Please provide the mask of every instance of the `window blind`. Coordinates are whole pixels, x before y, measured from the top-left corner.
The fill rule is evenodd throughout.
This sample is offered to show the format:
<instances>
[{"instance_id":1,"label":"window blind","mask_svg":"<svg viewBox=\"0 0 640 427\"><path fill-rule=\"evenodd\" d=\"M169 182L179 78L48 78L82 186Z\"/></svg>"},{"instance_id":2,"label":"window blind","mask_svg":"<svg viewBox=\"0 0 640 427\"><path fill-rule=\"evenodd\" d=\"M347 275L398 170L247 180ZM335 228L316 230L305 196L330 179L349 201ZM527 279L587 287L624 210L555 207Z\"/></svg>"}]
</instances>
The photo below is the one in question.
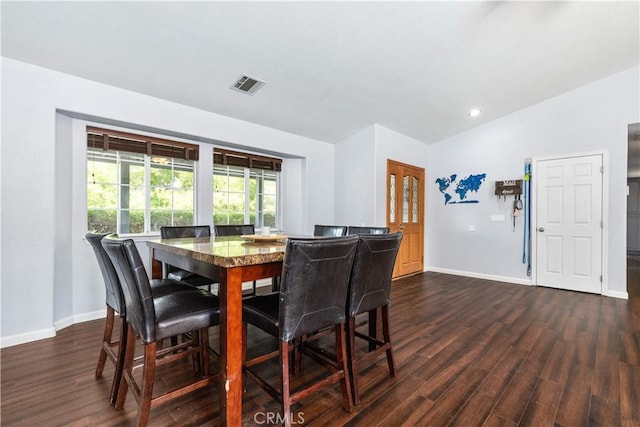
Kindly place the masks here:
<instances>
[{"instance_id":1,"label":"window blind","mask_svg":"<svg viewBox=\"0 0 640 427\"><path fill-rule=\"evenodd\" d=\"M96 148L106 150L114 150L146 154L150 156L158 156L197 161L199 157L199 147L198 145L169 140L148 136L87 126L87 146L90 148Z\"/></svg>"},{"instance_id":2,"label":"window blind","mask_svg":"<svg viewBox=\"0 0 640 427\"><path fill-rule=\"evenodd\" d=\"M232 151L218 148L214 148L213 157L214 165L221 165L238 166L250 168L277 171L281 171L282 163L282 159L275 158L247 153Z\"/></svg>"}]
</instances>

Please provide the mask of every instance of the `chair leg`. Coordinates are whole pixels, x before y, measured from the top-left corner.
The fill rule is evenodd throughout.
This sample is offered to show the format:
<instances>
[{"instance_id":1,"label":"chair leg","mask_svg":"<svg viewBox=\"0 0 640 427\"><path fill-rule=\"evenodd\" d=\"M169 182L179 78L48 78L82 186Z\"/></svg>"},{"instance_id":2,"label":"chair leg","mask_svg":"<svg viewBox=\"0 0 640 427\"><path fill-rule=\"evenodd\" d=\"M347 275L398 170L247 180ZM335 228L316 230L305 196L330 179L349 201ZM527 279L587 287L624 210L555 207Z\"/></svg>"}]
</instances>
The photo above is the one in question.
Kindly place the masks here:
<instances>
[{"instance_id":1,"label":"chair leg","mask_svg":"<svg viewBox=\"0 0 640 427\"><path fill-rule=\"evenodd\" d=\"M348 366L347 365L347 357L345 331L345 326L343 322L342 324L336 326L336 348L337 364L340 370L341 369L343 374L340 382L342 390L344 408L348 412L352 412L352 404L351 385Z\"/></svg>"},{"instance_id":2,"label":"chair leg","mask_svg":"<svg viewBox=\"0 0 640 427\"><path fill-rule=\"evenodd\" d=\"M298 337L294 340L293 352L292 369L294 377L298 375L302 372L303 365L301 349L304 344L304 338L306 337L302 336Z\"/></svg>"},{"instance_id":3,"label":"chair leg","mask_svg":"<svg viewBox=\"0 0 640 427\"><path fill-rule=\"evenodd\" d=\"M105 326L104 330L102 343L98 361L95 373L95 377L98 378L102 376L103 371L107 358L107 354L106 347L111 346L112 340L113 329L115 318L115 310L111 307L107 305L107 313L105 321Z\"/></svg>"},{"instance_id":4,"label":"chair leg","mask_svg":"<svg viewBox=\"0 0 640 427\"><path fill-rule=\"evenodd\" d=\"M116 409L123 409L126 398L128 387L129 378L132 374L133 365L135 353L135 345L136 335L131 325L127 323L127 333L126 348L122 375L119 386L115 408Z\"/></svg>"},{"instance_id":5,"label":"chair leg","mask_svg":"<svg viewBox=\"0 0 640 427\"><path fill-rule=\"evenodd\" d=\"M192 346L196 347L199 349L198 353L194 353L192 357L192 361L193 367L194 372L203 373L202 369L203 367L202 363L203 359L201 351L201 331L193 331L189 339Z\"/></svg>"},{"instance_id":6,"label":"chair leg","mask_svg":"<svg viewBox=\"0 0 640 427\"><path fill-rule=\"evenodd\" d=\"M281 374L282 388L281 392L284 423L286 427L291 427L291 408L290 393L289 370L289 342L280 341L280 354Z\"/></svg>"},{"instance_id":7,"label":"chair leg","mask_svg":"<svg viewBox=\"0 0 640 427\"><path fill-rule=\"evenodd\" d=\"M368 312L368 320L369 336L374 338L378 338L378 318L377 314L378 312L377 308ZM371 352L376 349L376 344L370 341L368 351Z\"/></svg>"},{"instance_id":8,"label":"chair leg","mask_svg":"<svg viewBox=\"0 0 640 427\"><path fill-rule=\"evenodd\" d=\"M202 368L202 373L205 377L210 375L210 363L208 351L209 341L209 333L208 328L206 328L200 331L201 338L200 341L201 356L202 360L201 364Z\"/></svg>"},{"instance_id":9,"label":"chair leg","mask_svg":"<svg viewBox=\"0 0 640 427\"><path fill-rule=\"evenodd\" d=\"M355 344L355 336L356 320L355 316L348 316L346 328L348 344L347 351L347 357L352 393L353 402L355 406L360 403L357 375L358 377L357 366L357 358Z\"/></svg>"},{"instance_id":10,"label":"chair leg","mask_svg":"<svg viewBox=\"0 0 640 427\"><path fill-rule=\"evenodd\" d=\"M142 379L142 385L139 402L137 418L137 426L142 427L146 426L149 420L151 404L155 373L156 369L156 356L157 346L155 341L144 346L144 361Z\"/></svg>"},{"instance_id":11,"label":"chair leg","mask_svg":"<svg viewBox=\"0 0 640 427\"><path fill-rule=\"evenodd\" d=\"M242 326L242 361L243 373L246 366L247 356L247 322L243 321ZM243 392L246 393L246 375L243 374L242 378L243 384Z\"/></svg>"},{"instance_id":12,"label":"chair leg","mask_svg":"<svg viewBox=\"0 0 640 427\"><path fill-rule=\"evenodd\" d=\"M389 346L386 352L387 361L391 377L395 377L396 373L395 363L394 361L391 342L390 335L388 305L382 306L382 320L383 334L384 342Z\"/></svg>"},{"instance_id":13,"label":"chair leg","mask_svg":"<svg viewBox=\"0 0 640 427\"><path fill-rule=\"evenodd\" d=\"M276 292L280 290L280 288L281 276L274 276L276 277L272 277L272 285L271 290L272 292Z\"/></svg>"},{"instance_id":14,"label":"chair leg","mask_svg":"<svg viewBox=\"0 0 640 427\"><path fill-rule=\"evenodd\" d=\"M246 351L247 353L247 332L248 326L247 322L243 321L242 326L242 365L245 366L246 364L247 356Z\"/></svg>"},{"instance_id":15,"label":"chair leg","mask_svg":"<svg viewBox=\"0 0 640 427\"><path fill-rule=\"evenodd\" d=\"M115 369L109 401L111 405L116 405L119 390L122 379L126 355L128 332L129 329L124 317L121 317L121 322L120 341L117 357Z\"/></svg>"}]
</instances>

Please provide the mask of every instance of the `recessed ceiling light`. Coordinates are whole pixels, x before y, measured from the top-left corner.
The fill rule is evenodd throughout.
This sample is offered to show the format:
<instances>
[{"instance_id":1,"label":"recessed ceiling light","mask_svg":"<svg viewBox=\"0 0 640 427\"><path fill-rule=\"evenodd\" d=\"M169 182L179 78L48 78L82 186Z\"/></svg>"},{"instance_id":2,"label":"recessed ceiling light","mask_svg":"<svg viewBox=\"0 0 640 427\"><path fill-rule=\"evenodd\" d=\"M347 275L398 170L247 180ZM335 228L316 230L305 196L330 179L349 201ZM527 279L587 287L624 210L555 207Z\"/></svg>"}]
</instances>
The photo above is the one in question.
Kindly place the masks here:
<instances>
[{"instance_id":1,"label":"recessed ceiling light","mask_svg":"<svg viewBox=\"0 0 640 427\"><path fill-rule=\"evenodd\" d=\"M478 116L481 112L481 110L476 108L475 108L471 110L470 110L468 114L470 117L474 117Z\"/></svg>"}]
</instances>

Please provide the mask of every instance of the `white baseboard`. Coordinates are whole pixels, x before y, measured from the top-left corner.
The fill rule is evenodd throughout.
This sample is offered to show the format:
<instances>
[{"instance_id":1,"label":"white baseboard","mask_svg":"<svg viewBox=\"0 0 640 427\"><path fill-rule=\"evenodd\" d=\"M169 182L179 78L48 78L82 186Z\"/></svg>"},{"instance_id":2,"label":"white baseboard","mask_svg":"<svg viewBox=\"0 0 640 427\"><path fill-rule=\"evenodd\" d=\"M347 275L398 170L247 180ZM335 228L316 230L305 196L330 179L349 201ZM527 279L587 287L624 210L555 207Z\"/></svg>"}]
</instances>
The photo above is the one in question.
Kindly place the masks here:
<instances>
[{"instance_id":1,"label":"white baseboard","mask_svg":"<svg viewBox=\"0 0 640 427\"><path fill-rule=\"evenodd\" d=\"M41 329L43 330L34 331L23 334L19 334L7 337L0 338L0 348L4 348L35 341L47 338L51 338L55 336L56 332L54 328Z\"/></svg>"},{"instance_id":2,"label":"white baseboard","mask_svg":"<svg viewBox=\"0 0 640 427\"><path fill-rule=\"evenodd\" d=\"M272 285L272 279L270 278L266 278L268 279L261 279L257 280L256 287L271 287ZM251 287L245 288L245 284L243 284L243 290L248 289L252 288Z\"/></svg>"},{"instance_id":3,"label":"white baseboard","mask_svg":"<svg viewBox=\"0 0 640 427\"><path fill-rule=\"evenodd\" d=\"M460 276L477 278L496 281L525 285L534 286L531 280L521 279L502 276L489 275L480 273L447 269L435 267L426 267L425 271L435 272ZM601 295L605 296L623 299L628 299L628 293L623 291L618 291L608 290Z\"/></svg>"},{"instance_id":4,"label":"white baseboard","mask_svg":"<svg viewBox=\"0 0 640 427\"><path fill-rule=\"evenodd\" d=\"M37 341L42 339L51 338L56 336L56 332L74 324L104 318L106 317L106 309L97 311L68 317L59 320L55 322L53 327L36 331L0 338L0 348L4 348L27 343Z\"/></svg>"},{"instance_id":5,"label":"white baseboard","mask_svg":"<svg viewBox=\"0 0 640 427\"><path fill-rule=\"evenodd\" d=\"M54 328L56 332L67 327L72 325L74 322L74 316L70 316L63 319L57 320L59 321L54 322Z\"/></svg>"},{"instance_id":6,"label":"white baseboard","mask_svg":"<svg viewBox=\"0 0 640 427\"><path fill-rule=\"evenodd\" d=\"M59 320L54 323L55 329L56 331L60 330L77 323L81 323L98 319L106 318L106 308L97 311L85 313L80 314L71 316L67 318Z\"/></svg>"},{"instance_id":7,"label":"white baseboard","mask_svg":"<svg viewBox=\"0 0 640 427\"><path fill-rule=\"evenodd\" d=\"M425 271L441 273L454 275L468 277L483 279L502 282L524 285L532 286L533 284L530 279L523 279L503 276L491 275L480 273L465 271L447 269L443 268L433 267L426 267Z\"/></svg>"},{"instance_id":8,"label":"white baseboard","mask_svg":"<svg viewBox=\"0 0 640 427\"><path fill-rule=\"evenodd\" d=\"M602 294L605 296L623 299L628 299L629 297L627 292L621 291L615 291L609 290Z\"/></svg>"}]
</instances>

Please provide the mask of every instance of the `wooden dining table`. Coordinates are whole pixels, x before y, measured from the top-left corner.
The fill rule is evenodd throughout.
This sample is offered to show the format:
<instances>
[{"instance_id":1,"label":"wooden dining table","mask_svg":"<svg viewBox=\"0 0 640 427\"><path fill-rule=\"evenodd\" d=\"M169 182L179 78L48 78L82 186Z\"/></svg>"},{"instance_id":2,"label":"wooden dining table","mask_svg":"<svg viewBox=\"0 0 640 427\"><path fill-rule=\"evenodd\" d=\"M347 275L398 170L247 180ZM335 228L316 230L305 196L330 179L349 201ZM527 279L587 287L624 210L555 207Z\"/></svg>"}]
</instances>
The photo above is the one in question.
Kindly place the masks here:
<instances>
[{"instance_id":1,"label":"wooden dining table","mask_svg":"<svg viewBox=\"0 0 640 427\"><path fill-rule=\"evenodd\" d=\"M164 263L204 276L219 284L218 293L220 301L220 373L221 425L238 426L242 424L242 401L243 393L242 368L242 283L281 275L286 243L286 237L280 240L267 240L253 241L247 236L231 236L224 237L184 238L151 240L147 242L150 249L152 278L162 278Z\"/></svg>"}]
</instances>

